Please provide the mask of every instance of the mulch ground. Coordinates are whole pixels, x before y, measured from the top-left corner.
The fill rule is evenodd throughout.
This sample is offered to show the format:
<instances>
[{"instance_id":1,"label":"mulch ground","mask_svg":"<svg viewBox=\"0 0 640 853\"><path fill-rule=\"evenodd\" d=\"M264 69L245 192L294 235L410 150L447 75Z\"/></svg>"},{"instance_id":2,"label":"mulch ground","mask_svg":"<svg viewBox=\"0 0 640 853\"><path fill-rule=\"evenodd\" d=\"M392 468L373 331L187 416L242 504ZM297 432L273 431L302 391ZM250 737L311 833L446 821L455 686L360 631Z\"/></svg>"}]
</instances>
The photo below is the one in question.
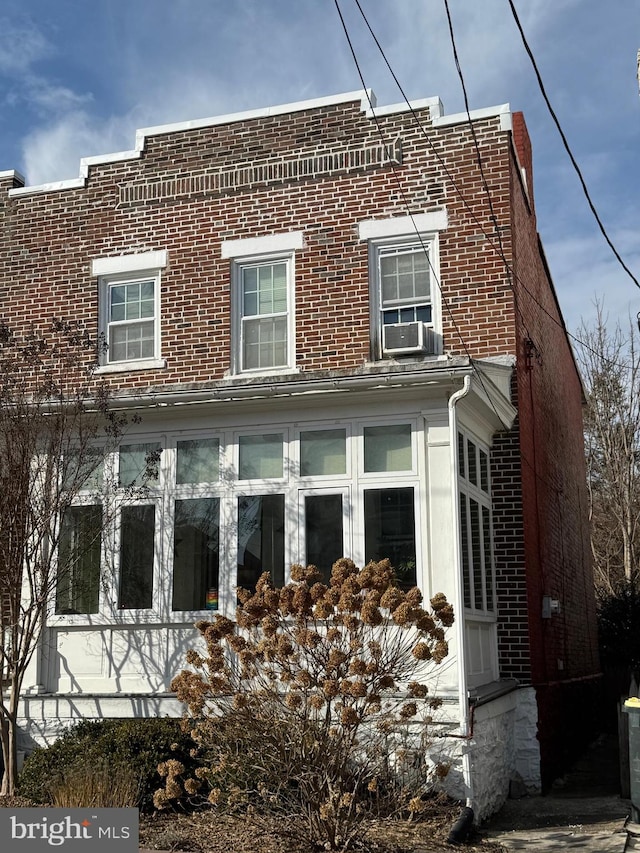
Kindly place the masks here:
<instances>
[{"instance_id":1,"label":"mulch ground","mask_svg":"<svg viewBox=\"0 0 640 853\"><path fill-rule=\"evenodd\" d=\"M251 821L245 816L220 814L210 810L188 814L160 813L140 816L140 847L152 850L192 853L283 853L310 853L309 847L297 844L283 832L283 818L260 818L258 822ZM460 806L443 799L435 799L419 820L384 819L375 821L369 829L366 837L358 847L361 853L451 853L452 847L445 841L460 812ZM470 853L504 853L504 848L483 838L482 833L474 830L462 848ZM14 808L36 805L22 797L0 798L0 806Z\"/></svg>"}]
</instances>

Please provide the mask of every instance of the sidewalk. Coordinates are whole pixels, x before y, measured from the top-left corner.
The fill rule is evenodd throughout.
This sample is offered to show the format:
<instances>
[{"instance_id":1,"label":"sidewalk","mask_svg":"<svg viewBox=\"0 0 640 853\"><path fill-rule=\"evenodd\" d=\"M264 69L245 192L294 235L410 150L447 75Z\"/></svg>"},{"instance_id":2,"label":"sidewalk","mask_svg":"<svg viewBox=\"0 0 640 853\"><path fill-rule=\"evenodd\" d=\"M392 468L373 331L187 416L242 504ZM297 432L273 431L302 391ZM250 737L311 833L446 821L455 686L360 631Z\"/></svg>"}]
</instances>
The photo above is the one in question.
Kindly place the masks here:
<instances>
[{"instance_id":1,"label":"sidewalk","mask_svg":"<svg viewBox=\"0 0 640 853\"><path fill-rule=\"evenodd\" d=\"M570 849L600 853L622 853L626 850L640 849L640 839L627 832L626 824L630 811L630 802L620 798L617 741L615 736L605 735L589 748L582 758L563 779L556 783L548 795L509 800L500 812L483 827L483 832L489 840L499 842L509 851L529 851L533 853ZM636 826L629 824L629 831ZM639 847L632 846L636 840Z\"/></svg>"}]
</instances>

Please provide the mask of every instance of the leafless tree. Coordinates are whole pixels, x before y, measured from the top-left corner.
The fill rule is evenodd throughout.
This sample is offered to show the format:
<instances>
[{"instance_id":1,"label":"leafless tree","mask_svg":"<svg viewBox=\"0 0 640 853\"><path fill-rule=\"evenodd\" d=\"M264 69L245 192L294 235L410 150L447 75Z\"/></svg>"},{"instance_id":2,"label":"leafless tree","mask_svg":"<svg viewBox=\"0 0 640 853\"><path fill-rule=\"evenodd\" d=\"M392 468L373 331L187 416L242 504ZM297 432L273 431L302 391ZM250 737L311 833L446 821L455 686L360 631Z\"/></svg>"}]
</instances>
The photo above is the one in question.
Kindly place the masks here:
<instances>
[{"instance_id":1,"label":"leafless tree","mask_svg":"<svg viewBox=\"0 0 640 853\"><path fill-rule=\"evenodd\" d=\"M596 321L593 326L582 325L577 336L581 342L577 353L587 391L587 406L585 412L585 440L590 507L591 539L596 585L601 591L612 592L621 580L636 581L640 567L640 354L638 330L631 320L626 331L618 321L612 328L607 325L602 304L598 304Z\"/></svg>"},{"instance_id":2,"label":"leafless tree","mask_svg":"<svg viewBox=\"0 0 640 853\"><path fill-rule=\"evenodd\" d=\"M112 409L106 387L96 380L97 343L68 323L59 320L46 329L15 332L0 324L0 727L4 768L1 794L12 795L16 791L18 718L25 673L32 659L48 612L54 608L70 572L77 572L83 557L69 542L68 513L122 433L127 420ZM94 541L99 541L105 517L93 515Z\"/></svg>"}]
</instances>

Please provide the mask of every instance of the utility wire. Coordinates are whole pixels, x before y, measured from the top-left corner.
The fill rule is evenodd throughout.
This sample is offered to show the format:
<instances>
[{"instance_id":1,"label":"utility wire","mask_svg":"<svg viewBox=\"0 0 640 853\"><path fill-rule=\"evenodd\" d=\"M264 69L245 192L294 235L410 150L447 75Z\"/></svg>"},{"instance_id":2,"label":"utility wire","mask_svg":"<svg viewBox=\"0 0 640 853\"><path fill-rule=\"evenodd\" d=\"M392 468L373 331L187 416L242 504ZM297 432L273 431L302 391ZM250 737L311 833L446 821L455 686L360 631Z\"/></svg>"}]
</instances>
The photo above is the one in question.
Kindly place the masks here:
<instances>
[{"instance_id":1,"label":"utility wire","mask_svg":"<svg viewBox=\"0 0 640 853\"><path fill-rule=\"evenodd\" d=\"M431 261L430 255L415 222L408 199L399 178L396 165L391 160L394 175L402 201L408 213L418 240L425 255L441 296L442 301L448 313L470 365L486 395L498 420L506 431L510 430L501 417L485 385L483 377L470 351L457 323L454 315L443 292L441 284ZM382 143L386 148L386 140L368 92L360 65L348 30L338 0L333 0L356 68L364 91L366 95L377 130L381 138Z\"/></svg>"},{"instance_id":2,"label":"utility wire","mask_svg":"<svg viewBox=\"0 0 640 853\"><path fill-rule=\"evenodd\" d=\"M572 165L578 177L587 201L602 234L617 260L634 284L640 289L640 283L623 260L609 236L593 202L581 170L572 152L565 134L548 96L536 61L525 34L516 9L513 0L508 0L509 5L525 49L530 59L542 95L549 112L555 124Z\"/></svg>"},{"instance_id":3,"label":"utility wire","mask_svg":"<svg viewBox=\"0 0 640 853\"><path fill-rule=\"evenodd\" d=\"M563 322L551 313L537 298L520 276L513 270L504 254L500 250L500 246L496 246L490 235L486 231L470 205L425 128L407 96L363 10L359 0L354 0L366 26L389 72L412 116L448 180L471 217L482 233L491 247L501 258L509 275L522 286L524 291L545 315L571 339L585 349L591 350L590 346L568 330ZM335 0L343 26L346 33L346 27L338 6ZM513 290L513 283L510 279L510 285ZM350 44L353 56L354 49ZM360 73L361 82L364 79Z\"/></svg>"}]
</instances>

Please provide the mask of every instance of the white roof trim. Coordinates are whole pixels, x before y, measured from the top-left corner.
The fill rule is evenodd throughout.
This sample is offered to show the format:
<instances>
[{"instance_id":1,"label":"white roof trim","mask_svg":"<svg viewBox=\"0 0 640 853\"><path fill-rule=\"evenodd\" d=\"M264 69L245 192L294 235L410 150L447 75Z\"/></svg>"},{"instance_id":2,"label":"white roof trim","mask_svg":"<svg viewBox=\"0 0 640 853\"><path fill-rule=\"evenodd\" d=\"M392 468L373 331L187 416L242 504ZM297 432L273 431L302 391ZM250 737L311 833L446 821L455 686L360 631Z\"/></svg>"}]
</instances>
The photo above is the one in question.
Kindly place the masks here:
<instances>
[{"instance_id":1,"label":"white roof trim","mask_svg":"<svg viewBox=\"0 0 640 853\"><path fill-rule=\"evenodd\" d=\"M409 236L414 234L445 230L448 225L448 216L447 211L445 207L441 209L411 216L395 217L387 219L366 220L358 223L359 240L366 240L391 237Z\"/></svg>"},{"instance_id":2,"label":"white roof trim","mask_svg":"<svg viewBox=\"0 0 640 853\"><path fill-rule=\"evenodd\" d=\"M120 162L140 158L142 152L137 150L131 150L129 151L119 152L102 155L98 155L81 158L80 165L80 176L84 178L88 178L89 167L93 165L107 164L114 162Z\"/></svg>"},{"instance_id":3,"label":"white roof trim","mask_svg":"<svg viewBox=\"0 0 640 853\"><path fill-rule=\"evenodd\" d=\"M136 131L135 149L131 150L85 157L80 160L80 177L72 179L32 186L8 189L9 196L18 196L59 191L84 187L91 166L139 159L145 147L146 141L151 136L216 126L319 108L359 100L362 112L369 118L378 117L428 108L434 127L454 125L477 119L499 116L502 130L512 130L510 104L471 111L470 116L465 113L459 113L448 116L444 115L441 101L438 97L434 97L377 108L375 95L371 89L354 91L341 94L200 119L148 127ZM16 171L0 172L0 177L15 177L24 180Z\"/></svg>"},{"instance_id":4,"label":"white roof trim","mask_svg":"<svg viewBox=\"0 0 640 853\"><path fill-rule=\"evenodd\" d=\"M0 172L0 179L9 178L16 179L24 183L25 178L21 173L16 170L5 170Z\"/></svg>"},{"instance_id":5,"label":"white roof trim","mask_svg":"<svg viewBox=\"0 0 640 853\"><path fill-rule=\"evenodd\" d=\"M142 253L131 254L92 259L91 264L91 273L92 277L160 269L167 266L167 250L156 250Z\"/></svg>"},{"instance_id":6,"label":"white roof trim","mask_svg":"<svg viewBox=\"0 0 640 853\"><path fill-rule=\"evenodd\" d=\"M470 120L476 120L495 117L500 117L500 130L510 131L512 128L511 109L509 103L505 103L497 106L473 110L468 114L464 112L436 117L433 120L434 127L448 126L457 124L466 123Z\"/></svg>"},{"instance_id":7,"label":"white roof trim","mask_svg":"<svg viewBox=\"0 0 640 853\"><path fill-rule=\"evenodd\" d=\"M435 118L443 115L443 104L438 96L407 102L407 101L391 105L384 106L379 108L374 106L375 110L367 109L366 114L368 118L380 117L404 112L415 111L427 108L430 110L431 118Z\"/></svg>"},{"instance_id":8,"label":"white roof trim","mask_svg":"<svg viewBox=\"0 0 640 853\"><path fill-rule=\"evenodd\" d=\"M221 257L229 259L254 255L281 252L288 252L302 249L304 245L303 231L296 231L251 238L244 238L222 241L221 248Z\"/></svg>"},{"instance_id":9,"label":"white roof trim","mask_svg":"<svg viewBox=\"0 0 640 853\"><path fill-rule=\"evenodd\" d=\"M56 182L46 183L41 185L22 187L9 189L8 194L11 197L32 194L40 194L48 192L53 192L70 189L81 188L85 186L86 178L77 178Z\"/></svg>"}]
</instances>

